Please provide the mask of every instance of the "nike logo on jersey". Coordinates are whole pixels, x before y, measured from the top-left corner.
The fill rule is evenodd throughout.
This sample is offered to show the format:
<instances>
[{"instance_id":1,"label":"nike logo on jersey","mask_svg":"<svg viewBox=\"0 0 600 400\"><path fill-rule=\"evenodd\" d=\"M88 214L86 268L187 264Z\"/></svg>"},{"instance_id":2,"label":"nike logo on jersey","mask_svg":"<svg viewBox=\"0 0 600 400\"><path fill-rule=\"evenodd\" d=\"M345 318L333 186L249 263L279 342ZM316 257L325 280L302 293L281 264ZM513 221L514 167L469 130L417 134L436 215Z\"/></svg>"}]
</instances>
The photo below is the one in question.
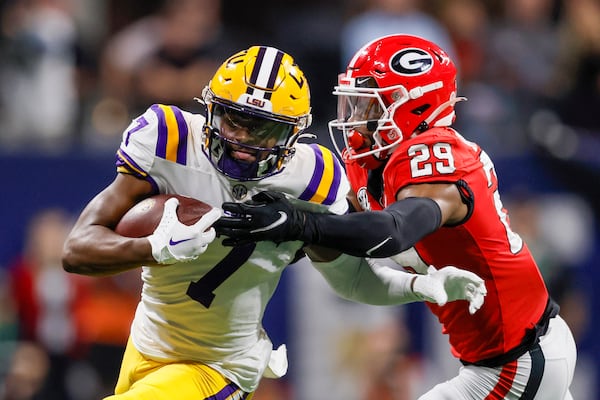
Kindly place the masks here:
<instances>
[{"instance_id":1,"label":"nike logo on jersey","mask_svg":"<svg viewBox=\"0 0 600 400\"><path fill-rule=\"evenodd\" d=\"M388 237L378 244L365 252L369 256L371 256L373 252L385 245L388 241L392 240L392 238L393 237L389 236Z\"/></svg>"},{"instance_id":2,"label":"nike logo on jersey","mask_svg":"<svg viewBox=\"0 0 600 400\"><path fill-rule=\"evenodd\" d=\"M282 211L279 211L280 217L275 221L269 225L265 227L255 229L251 231L251 233L255 233L268 231L273 229L283 224L287 221L287 217L288 218L286 213Z\"/></svg>"},{"instance_id":3,"label":"nike logo on jersey","mask_svg":"<svg viewBox=\"0 0 600 400\"><path fill-rule=\"evenodd\" d=\"M176 241L171 238L169 241L169 245L174 246L181 243L192 240L192 238L188 238Z\"/></svg>"}]
</instances>

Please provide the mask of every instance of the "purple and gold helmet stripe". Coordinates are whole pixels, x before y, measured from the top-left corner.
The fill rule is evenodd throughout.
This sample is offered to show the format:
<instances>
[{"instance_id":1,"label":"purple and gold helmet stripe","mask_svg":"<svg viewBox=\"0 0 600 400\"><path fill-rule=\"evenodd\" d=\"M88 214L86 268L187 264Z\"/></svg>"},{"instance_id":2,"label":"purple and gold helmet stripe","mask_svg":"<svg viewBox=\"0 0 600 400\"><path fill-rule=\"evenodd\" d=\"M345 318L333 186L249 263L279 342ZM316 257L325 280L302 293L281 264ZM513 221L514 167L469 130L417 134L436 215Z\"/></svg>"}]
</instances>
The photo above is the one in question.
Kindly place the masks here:
<instances>
[{"instance_id":1,"label":"purple and gold helmet stripe","mask_svg":"<svg viewBox=\"0 0 600 400\"><path fill-rule=\"evenodd\" d=\"M309 146L314 150L316 159L313 175L307 187L298 199L326 205L331 205L336 199L343 173L342 167L337 159L335 158L330 150L320 145L312 144Z\"/></svg>"},{"instance_id":2,"label":"purple and gold helmet stripe","mask_svg":"<svg viewBox=\"0 0 600 400\"><path fill-rule=\"evenodd\" d=\"M187 156L187 147L188 127L180 109L174 106L170 106L154 104L150 107L156 114L158 118L158 136L156 150L156 156L185 165Z\"/></svg>"},{"instance_id":3,"label":"purple and gold helmet stripe","mask_svg":"<svg viewBox=\"0 0 600 400\"><path fill-rule=\"evenodd\" d=\"M255 96L257 95L256 91L260 90L264 92L263 97L264 99L269 100L275 85L278 73L284 54L283 52L275 48L263 46L259 48L256 60L250 78L249 85L247 89L247 93Z\"/></svg>"}]
</instances>

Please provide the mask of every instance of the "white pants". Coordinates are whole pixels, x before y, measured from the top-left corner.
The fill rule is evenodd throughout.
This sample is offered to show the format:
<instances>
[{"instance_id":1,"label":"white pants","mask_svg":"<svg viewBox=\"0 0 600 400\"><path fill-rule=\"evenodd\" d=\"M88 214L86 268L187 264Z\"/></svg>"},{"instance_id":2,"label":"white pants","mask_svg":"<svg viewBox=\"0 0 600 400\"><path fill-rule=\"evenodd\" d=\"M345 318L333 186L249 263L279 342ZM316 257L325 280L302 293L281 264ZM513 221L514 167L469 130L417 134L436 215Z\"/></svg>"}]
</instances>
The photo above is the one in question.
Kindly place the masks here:
<instances>
[{"instance_id":1,"label":"white pants","mask_svg":"<svg viewBox=\"0 0 600 400\"><path fill-rule=\"evenodd\" d=\"M496 368L492 368L470 365L461 367L458 376L445 382L439 384L419 398L419 400L497 400L501 399L510 400L572 400L569 388L573 377L576 361L576 345L570 329L560 315L550 320L548 332L540 338L539 344L516 360Z\"/></svg>"}]
</instances>

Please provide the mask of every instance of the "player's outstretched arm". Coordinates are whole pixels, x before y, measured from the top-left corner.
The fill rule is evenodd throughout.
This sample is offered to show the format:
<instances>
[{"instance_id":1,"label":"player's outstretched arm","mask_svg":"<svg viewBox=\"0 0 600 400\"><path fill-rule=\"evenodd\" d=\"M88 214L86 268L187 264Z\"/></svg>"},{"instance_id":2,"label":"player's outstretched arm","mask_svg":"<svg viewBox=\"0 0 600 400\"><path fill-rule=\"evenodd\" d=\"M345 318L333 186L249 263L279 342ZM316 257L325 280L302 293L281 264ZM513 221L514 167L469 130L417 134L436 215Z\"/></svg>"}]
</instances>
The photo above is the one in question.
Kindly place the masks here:
<instances>
[{"instance_id":1,"label":"player's outstretched arm","mask_svg":"<svg viewBox=\"0 0 600 400\"><path fill-rule=\"evenodd\" d=\"M430 266L427 271L427 277L429 281L433 282L436 288L439 284L443 289L448 301L465 300L469 303L469 313L473 314L480 309L484 302L484 298L487 293L484 280L474 273L452 266L446 266L438 270L434 267Z\"/></svg>"},{"instance_id":2,"label":"player's outstretched arm","mask_svg":"<svg viewBox=\"0 0 600 400\"><path fill-rule=\"evenodd\" d=\"M336 293L346 299L358 302L375 305L395 305L421 301L433 302L443 307L448 301L467 300L469 304L469 311L472 315L482 306L486 292L484 281L474 273L449 266L438 270L431 265L425 274L415 274L389 267L376 260L360 258L347 255L342 255L332 262L313 262L314 266L323 276Z\"/></svg>"},{"instance_id":3,"label":"player's outstretched arm","mask_svg":"<svg viewBox=\"0 0 600 400\"><path fill-rule=\"evenodd\" d=\"M218 234L228 236L222 243L233 246L250 242L265 241L281 242L299 240L311 245L317 245L338 250L344 253L361 257L389 257L409 248L421 238L439 228L442 222L442 213L436 201L426 197L412 197L398 201L382 211L360 212L343 215L323 214L302 210L287 200L282 193L267 191L255 195L249 203L224 203L222 207L227 215L214 224Z\"/></svg>"}]
</instances>

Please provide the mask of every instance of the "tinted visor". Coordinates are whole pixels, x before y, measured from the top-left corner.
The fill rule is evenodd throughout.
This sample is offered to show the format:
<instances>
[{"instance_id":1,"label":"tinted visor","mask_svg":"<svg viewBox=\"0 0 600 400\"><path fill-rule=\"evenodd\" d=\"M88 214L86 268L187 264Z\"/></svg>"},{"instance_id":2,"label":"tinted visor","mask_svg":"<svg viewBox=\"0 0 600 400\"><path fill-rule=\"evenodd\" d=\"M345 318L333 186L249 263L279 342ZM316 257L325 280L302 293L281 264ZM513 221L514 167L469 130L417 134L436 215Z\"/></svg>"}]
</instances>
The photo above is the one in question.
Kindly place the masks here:
<instances>
[{"instance_id":1,"label":"tinted visor","mask_svg":"<svg viewBox=\"0 0 600 400\"><path fill-rule=\"evenodd\" d=\"M286 123L272 120L228 107L223 106L219 104L214 104L212 115L212 124L218 131L222 131L223 123L230 129L236 130L241 129L246 130L248 134L241 144L263 148L271 148L281 146L285 146L291 134L293 133L294 125L290 123Z\"/></svg>"},{"instance_id":2,"label":"tinted visor","mask_svg":"<svg viewBox=\"0 0 600 400\"><path fill-rule=\"evenodd\" d=\"M371 88L377 88L377 82L371 77L366 77L362 78L356 78L355 83L355 87L360 89L355 92L348 92L345 94L338 94L338 121L352 123L356 123L356 126L365 126L370 131L374 131L377 126L377 122L383 114L384 110L380 102L380 98L371 91L364 89Z\"/></svg>"},{"instance_id":3,"label":"tinted visor","mask_svg":"<svg viewBox=\"0 0 600 400\"><path fill-rule=\"evenodd\" d=\"M350 95L342 95L338 97L338 119L345 122L353 122L366 124L368 122L377 122L384 113L384 111L377 98L362 97Z\"/></svg>"}]
</instances>

